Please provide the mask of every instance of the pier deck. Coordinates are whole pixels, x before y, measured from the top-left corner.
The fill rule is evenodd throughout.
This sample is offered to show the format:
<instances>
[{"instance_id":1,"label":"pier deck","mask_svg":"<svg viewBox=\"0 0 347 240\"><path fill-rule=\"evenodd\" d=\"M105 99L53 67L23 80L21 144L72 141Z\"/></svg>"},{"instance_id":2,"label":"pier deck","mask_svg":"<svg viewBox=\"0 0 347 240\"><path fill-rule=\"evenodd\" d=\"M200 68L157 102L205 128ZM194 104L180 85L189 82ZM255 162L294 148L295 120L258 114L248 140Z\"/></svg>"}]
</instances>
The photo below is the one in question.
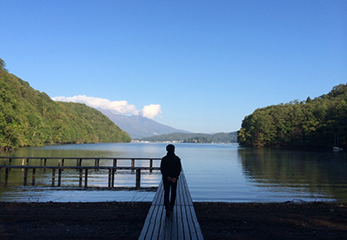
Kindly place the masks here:
<instances>
[{"instance_id":1,"label":"pier deck","mask_svg":"<svg viewBox=\"0 0 347 240\"><path fill-rule=\"evenodd\" d=\"M173 213L169 216L166 216L166 212L163 203L164 196L163 183L161 182L155 195L151 206L145 221L139 240L149 239L153 240L172 239L184 240L193 239L202 240L203 236L194 209L193 204L184 173L182 172L178 181L176 202Z\"/></svg>"}]
</instances>

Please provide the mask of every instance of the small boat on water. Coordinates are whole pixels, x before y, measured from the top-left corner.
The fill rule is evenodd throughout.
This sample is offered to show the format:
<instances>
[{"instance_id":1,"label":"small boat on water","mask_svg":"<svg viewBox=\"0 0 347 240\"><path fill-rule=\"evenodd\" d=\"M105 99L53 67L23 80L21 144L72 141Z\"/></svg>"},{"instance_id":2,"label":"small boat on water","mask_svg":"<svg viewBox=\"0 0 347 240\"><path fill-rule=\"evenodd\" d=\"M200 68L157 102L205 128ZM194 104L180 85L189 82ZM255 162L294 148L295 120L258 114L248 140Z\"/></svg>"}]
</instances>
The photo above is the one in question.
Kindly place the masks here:
<instances>
[{"instance_id":1,"label":"small boat on water","mask_svg":"<svg viewBox=\"0 0 347 240\"><path fill-rule=\"evenodd\" d=\"M334 148L333 146L333 151L342 151L344 149L336 146Z\"/></svg>"},{"instance_id":2,"label":"small boat on water","mask_svg":"<svg viewBox=\"0 0 347 240\"><path fill-rule=\"evenodd\" d=\"M335 139L333 140L335 140L335 144L334 145L336 146L333 147L333 151L337 152L338 151L343 151L343 148L338 147L339 145L339 137L336 133L335 135Z\"/></svg>"}]
</instances>

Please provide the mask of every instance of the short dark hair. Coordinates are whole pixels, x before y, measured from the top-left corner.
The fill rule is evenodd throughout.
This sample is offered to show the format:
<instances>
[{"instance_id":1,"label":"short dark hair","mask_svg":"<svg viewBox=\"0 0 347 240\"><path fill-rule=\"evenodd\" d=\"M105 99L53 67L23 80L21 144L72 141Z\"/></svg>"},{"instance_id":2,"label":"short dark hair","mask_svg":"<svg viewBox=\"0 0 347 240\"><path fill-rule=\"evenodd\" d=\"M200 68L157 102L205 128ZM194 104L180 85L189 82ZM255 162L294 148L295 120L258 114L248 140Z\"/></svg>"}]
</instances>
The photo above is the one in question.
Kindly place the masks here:
<instances>
[{"instance_id":1,"label":"short dark hair","mask_svg":"<svg viewBox=\"0 0 347 240\"><path fill-rule=\"evenodd\" d=\"M169 152L174 152L175 148L175 146L171 144L170 144L166 146L166 150Z\"/></svg>"}]
</instances>

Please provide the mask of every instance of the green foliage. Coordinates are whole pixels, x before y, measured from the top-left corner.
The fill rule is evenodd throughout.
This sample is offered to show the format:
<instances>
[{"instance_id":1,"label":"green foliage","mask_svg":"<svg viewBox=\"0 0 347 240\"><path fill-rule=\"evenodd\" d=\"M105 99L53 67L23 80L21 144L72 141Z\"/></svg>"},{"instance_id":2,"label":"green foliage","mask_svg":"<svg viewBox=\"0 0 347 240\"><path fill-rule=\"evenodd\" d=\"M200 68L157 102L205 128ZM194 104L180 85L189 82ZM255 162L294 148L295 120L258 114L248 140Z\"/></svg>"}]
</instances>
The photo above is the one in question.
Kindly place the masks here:
<instances>
[{"instance_id":1,"label":"green foliage","mask_svg":"<svg viewBox=\"0 0 347 240\"><path fill-rule=\"evenodd\" d=\"M160 142L171 141L182 142L186 140L191 139L203 138L208 139L212 142L217 143L229 143L236 142L237 140L237 132L233 132L229 133L222 133L212 134L192 133L177 133L165 134L157 136L149 137L140 139L143 141Z\"/></svg>"},{"instance_id":2,"label":"green foliage","mask_svg":"<svg viewBox=\"0 0 347 240\"><path fill-rule=\"evenodd\" d=\"M338 138L341 147L347 148L347 85L341 84L336 86L328 93L312 100L308 97L306 101L300 103L298 100L285 104L269 106L265 108L257 109L250 115L245 117L242 123L242 127L238 133L238 141L242 146L264 147L301 147L324 148L330 148L336 144L334 140Z\"/></svg>"},{"instance_id":3,"label":"green foliage","mask_svg":"<svg viewBox=\"0 0 347 240\"><path fill-rule=\"evenodd\" d=\"M6 71L7 73L7 69L5 67L6 65L4 61L0 58L0 71Z\"/></svg>"},{"instance_id":4,"label":"green foliage","mask_svg":"<svg viewBox=\"0 0 347 240\"><path fill-rule=\"evenodd\" d=\"M83 104L56 102L50 99L47 94L34 90L28 83L5 71L0 71L0 151L13 149L24 146L41 146L45 144L84 143L107 142L131 142L130 136L122 130L100 112Z\"/></svg>"}]
</instances>

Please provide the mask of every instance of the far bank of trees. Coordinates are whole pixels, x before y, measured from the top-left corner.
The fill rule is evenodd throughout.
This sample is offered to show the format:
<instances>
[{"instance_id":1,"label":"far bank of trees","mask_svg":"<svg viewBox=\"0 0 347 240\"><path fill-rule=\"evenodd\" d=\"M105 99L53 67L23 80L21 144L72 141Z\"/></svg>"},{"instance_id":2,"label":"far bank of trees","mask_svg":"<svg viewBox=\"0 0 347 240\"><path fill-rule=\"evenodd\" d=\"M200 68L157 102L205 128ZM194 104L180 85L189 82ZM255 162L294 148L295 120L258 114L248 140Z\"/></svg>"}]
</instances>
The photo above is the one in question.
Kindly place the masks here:
<instances>
[{"instance_id":1,"label":"far bank of trees","mask_svg":"<svg viewBox=\"0 0 347 240\"><path fill-rule=\"evenodd\" d=\"M183 143L212 143L212 140L208 139L210 138L202 137L196 137L194 138L189 138L184 140Z\"/></svg>"},{"instance_id":2,"label":"far bank of trees","mask_svg":"<svg viewBox=\"0 0 347 240\"><path fill-rule=\"evenodd\" d=\"M307 98L306 101L295 101L285 104L275 105L255 110L251 115L245 117L238 135L238 141L241 146L266 147L277 147L330 148L336 145L347 149L347 84L340 84L332 89L329 93L313 99Z\"/></svg>"},{"instance_id":3,"label":"far bank of trees","mask_svg":"<svg viewBox=\"0 0 347 240\"><path fill-rule=\"evenodd\" d=\"M181 142L195 142L199 140L197 139L201 139L198 141L204 141L216 143L236 143L237 141L237 132L231 132L229 133L218 133L214 134L192 133L174 133L166 134L155 136L143 138L142 137L141 141L160 142L172 141Z\"/></svg>"}]
</instances>

